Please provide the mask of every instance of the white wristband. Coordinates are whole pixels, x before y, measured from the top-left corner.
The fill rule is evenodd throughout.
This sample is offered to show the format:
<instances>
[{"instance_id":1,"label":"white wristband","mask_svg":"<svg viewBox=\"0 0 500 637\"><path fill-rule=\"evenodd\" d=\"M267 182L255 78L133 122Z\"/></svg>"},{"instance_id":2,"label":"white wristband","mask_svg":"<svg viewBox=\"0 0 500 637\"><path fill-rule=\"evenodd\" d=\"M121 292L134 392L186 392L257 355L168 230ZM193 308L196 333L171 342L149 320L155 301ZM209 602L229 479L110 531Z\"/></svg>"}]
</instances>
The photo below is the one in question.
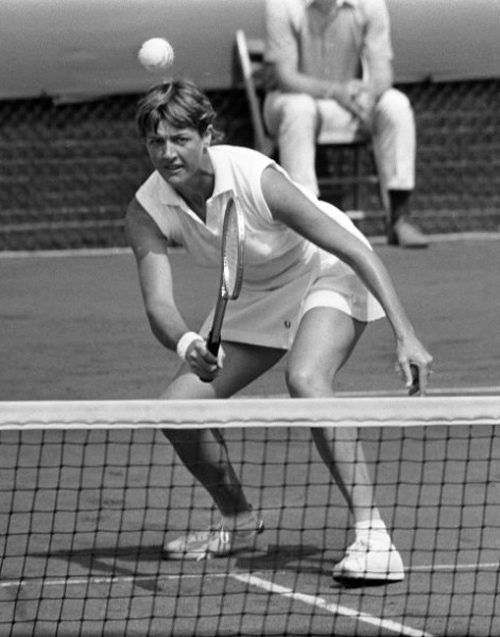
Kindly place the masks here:
<instances>
[{"instance_id":1,"label":"white wristband","mask_svg":"<svg viewBox=\"0 0 500 637\"><path fill-rule=\"evenodd\" d=\"M186 332L179 340L177 344L176 349L178 356L185 361L186 353L191 344L196 340L203 340L201 336L194 332Z\"/></svg>"}]
</instances>

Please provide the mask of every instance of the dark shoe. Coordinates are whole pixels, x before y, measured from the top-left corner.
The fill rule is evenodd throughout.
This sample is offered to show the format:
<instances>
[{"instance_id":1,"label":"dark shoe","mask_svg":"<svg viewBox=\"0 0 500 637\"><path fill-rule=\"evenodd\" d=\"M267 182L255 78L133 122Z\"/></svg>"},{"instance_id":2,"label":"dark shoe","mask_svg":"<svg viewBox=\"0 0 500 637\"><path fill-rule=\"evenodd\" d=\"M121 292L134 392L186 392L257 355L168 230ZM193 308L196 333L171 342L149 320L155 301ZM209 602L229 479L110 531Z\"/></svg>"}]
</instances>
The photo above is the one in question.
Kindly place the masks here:
<instances>
[{"instance_id":1,"label":"dark shoe","mask_svg":"<svg viewBox=\"0 0 500 637\"><path fill-rule=\"evenodd\" d=\"M428 248L429 243L426 237L418 228L408 221L400 220L390 230L388 234L388 244L398 246L404 248Z\"/></svg>"}]
</instances>

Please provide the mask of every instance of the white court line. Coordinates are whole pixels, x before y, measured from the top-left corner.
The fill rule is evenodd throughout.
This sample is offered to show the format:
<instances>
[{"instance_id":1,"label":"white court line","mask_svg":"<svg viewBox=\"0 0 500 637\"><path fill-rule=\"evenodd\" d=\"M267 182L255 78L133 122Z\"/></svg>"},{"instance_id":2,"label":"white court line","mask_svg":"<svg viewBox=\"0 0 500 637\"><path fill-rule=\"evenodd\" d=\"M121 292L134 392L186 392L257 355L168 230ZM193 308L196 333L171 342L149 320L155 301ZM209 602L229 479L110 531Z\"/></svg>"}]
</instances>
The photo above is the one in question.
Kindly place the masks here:
<instances>
[{"instance_id":1,"label":"white court line","mask_svg":"<svg viewBox=\"0 0 500 637\"><path fill-rule=\"evenodd\" d=\"M58 258L62 257L99 256L110 256L126 254L132 254L130 247L110 247L108 248L82 248L55 250L0 250L0 258L32 258L49 257ZM425 235L430 243L476 240L500 240L500 232L494 231L470 231L472 232L434 234ZM386 237L384 235L367 237L370 242L374 245L385 245L387 241ZM170 251L186 251L181 247L171 246Z\"/></svg>"},{"instance_id":2,"label":"white court line","mask_svg":"<svg viewBox=\"0 0 500 637\"><path fill-rule=\"evenodd\" d=\"M230 577L239 581L281 596L305 603L309 605L314 606L335 615L341 615L353 618L368 624L391 631L398 635L404 635L410 637L433 637L430 633L412 628L391 620L387 620L364 613L336 603L330 603L319 596L300 593L288 588L274 583L251 574L245 574L229 573Z\"/></svg>"},{"instance_id":3,"label":"white court line","mask_svg":"<svg viewBox=\"0 0 500 637\"><path fill-rule=\"evenodd\" d=\"M490 563L453 564L413 566L404 570L408 573L417 572L461 572L468 572L488 570L500 570L500 562L492 562Z\"/></svg>"},{"instance_id":4,"label":"white court line","mask_svg":"<svg viewBox=\"0 0 500 637\"><path fill-rule=\"evenodd\" d=\"M479 395L500 395L500 384L493 386L474 386L456 387L428 388L426 392L426 396L456 396ZM387 397L400 395L407 396L407 391L403 389L391 391L380 389L382 390L364 390L340 391L335 394L338 397ZM285 398L288 395L282 394Z\"/></svg>"},{"instance_id":5,"label":"white court line","mask_svg":"<svg viewBox=\"0 0 500 637\"><path fill-rule=\"evenodd\" d=\"M0 258L4 259L29 258L57 258L80 257L111 256L130 254L132 257L132 252L131 248L121 247L111 248L91 248L51 250L22 250L0 251Z\"/></svg>"},{"instance_id":6,"label":"white court line","mask_svg":"<svg viewBox=\"0 0 500 637\"><path fill-rule=\"evenodd\" d=\"M60 586L68 587L71 586L82 586L105 584L118 584L133 583L152 580L159 581L163 581L185 579L200 579L200 574L194 574L190 575L186 574L159 575L151 574L151 575L111 576L78 577L62 578L28 578L17 580L0 581L0 589L21 588L35 585L43 587ZM226 578L226 573L214 573L209 576L215 578Z\"/></svg>"},{"instance_id":7,"label":"white court line","mask_svg":"<svg viewBox=\"0 0 500 637\"><path fill-rule=\"evenodd\" d=\"M456 233L443 233L427 234L426 239L431 243L451 242L469 240L496 240L500 239L500 232L496 231L468 231L470 232ZM387 245L387 238L380 234L379 236L367 237L372 245Z\"/></svg>"},{"instance_id":8,"label":"white court line","mask_svg":"<svg viewBox=\"0 0 500 637\"><path fill-rule=\"evenodd\" d=\"M429 388L427 390L426 395L431 396L444 396L491 395L500 395L500 385L495 385L491 386L476 386ZM347 390L335 392L335 397L384 397L407 396L407 391L404 389L389 390L385 389L377 390ZM287 398L290 396L285 393L279 394L238 395L234 399L247 398L267 398L272 399Z\"/></svg>"}]
</instances>

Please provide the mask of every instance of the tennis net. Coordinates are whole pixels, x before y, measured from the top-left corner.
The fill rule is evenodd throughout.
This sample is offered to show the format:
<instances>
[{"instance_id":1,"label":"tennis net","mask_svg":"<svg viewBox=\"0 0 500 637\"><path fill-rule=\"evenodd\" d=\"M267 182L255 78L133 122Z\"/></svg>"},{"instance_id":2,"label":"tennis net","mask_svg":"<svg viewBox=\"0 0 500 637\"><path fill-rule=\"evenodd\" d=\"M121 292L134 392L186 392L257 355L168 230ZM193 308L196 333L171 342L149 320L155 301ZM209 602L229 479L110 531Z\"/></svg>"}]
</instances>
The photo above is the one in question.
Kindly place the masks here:
<instances>
[{"instance_id":1,"label":"tennis net","mask_svg":"<svg viewBox=\"0 0 500 637\"><path fill-rule=\"evenodd\" d=\"M500 635L500 396L475 396L433 396L422 399L400 397L353 397L306 400L240 398L216 401L0 402L0 636L5 637L86 636L345 635L483 635ZM249 500L265 522L265 531L251 550L230 557L196 560L167 559L163 544L188 531L200 531L220 521L208 495L180 463L161 431L164 427L206 429L217 427L223 431L233 463ZM379 508L405 563L405 580L396 583L356 585L332 579L332 569L353 537L346 505L311 441L310 427L353 427L364 445Z\"/></svg>"}]
</instances>

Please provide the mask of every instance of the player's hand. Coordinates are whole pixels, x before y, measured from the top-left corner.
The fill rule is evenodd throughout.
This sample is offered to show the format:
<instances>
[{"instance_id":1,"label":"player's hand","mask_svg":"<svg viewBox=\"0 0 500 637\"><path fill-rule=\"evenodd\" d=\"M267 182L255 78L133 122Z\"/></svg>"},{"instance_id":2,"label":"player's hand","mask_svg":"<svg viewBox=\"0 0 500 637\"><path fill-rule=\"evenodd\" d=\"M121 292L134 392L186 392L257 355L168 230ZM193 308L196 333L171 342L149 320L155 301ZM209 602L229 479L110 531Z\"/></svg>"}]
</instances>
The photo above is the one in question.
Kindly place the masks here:
<instances>
[{"instance_id":1,"label":"player's hand","mask_svg":"<svg viewBox=\"0 0 500 637\"><path fill-rule=\"evenodd\" d=\"M217 356L211 353L207 348L205 340L201 338L194 341L187 350L185 360L195 374L204 382L212 382L222 368L225 355L224 351L221 346Z\"/></svg>"},{"instance_id":2,"label":"player's hand","mask_svg":"<svg viewBox=\"0 0 500 637\"><path fill-rule=\"evenodd\" d=\"M412 336L399 341L397 354L398 360L397 364L406 386L410 395L425 395L429 378L432 372L432 368L433 358L430 354L416 337Z\"/></svg>"}]
</instances>

